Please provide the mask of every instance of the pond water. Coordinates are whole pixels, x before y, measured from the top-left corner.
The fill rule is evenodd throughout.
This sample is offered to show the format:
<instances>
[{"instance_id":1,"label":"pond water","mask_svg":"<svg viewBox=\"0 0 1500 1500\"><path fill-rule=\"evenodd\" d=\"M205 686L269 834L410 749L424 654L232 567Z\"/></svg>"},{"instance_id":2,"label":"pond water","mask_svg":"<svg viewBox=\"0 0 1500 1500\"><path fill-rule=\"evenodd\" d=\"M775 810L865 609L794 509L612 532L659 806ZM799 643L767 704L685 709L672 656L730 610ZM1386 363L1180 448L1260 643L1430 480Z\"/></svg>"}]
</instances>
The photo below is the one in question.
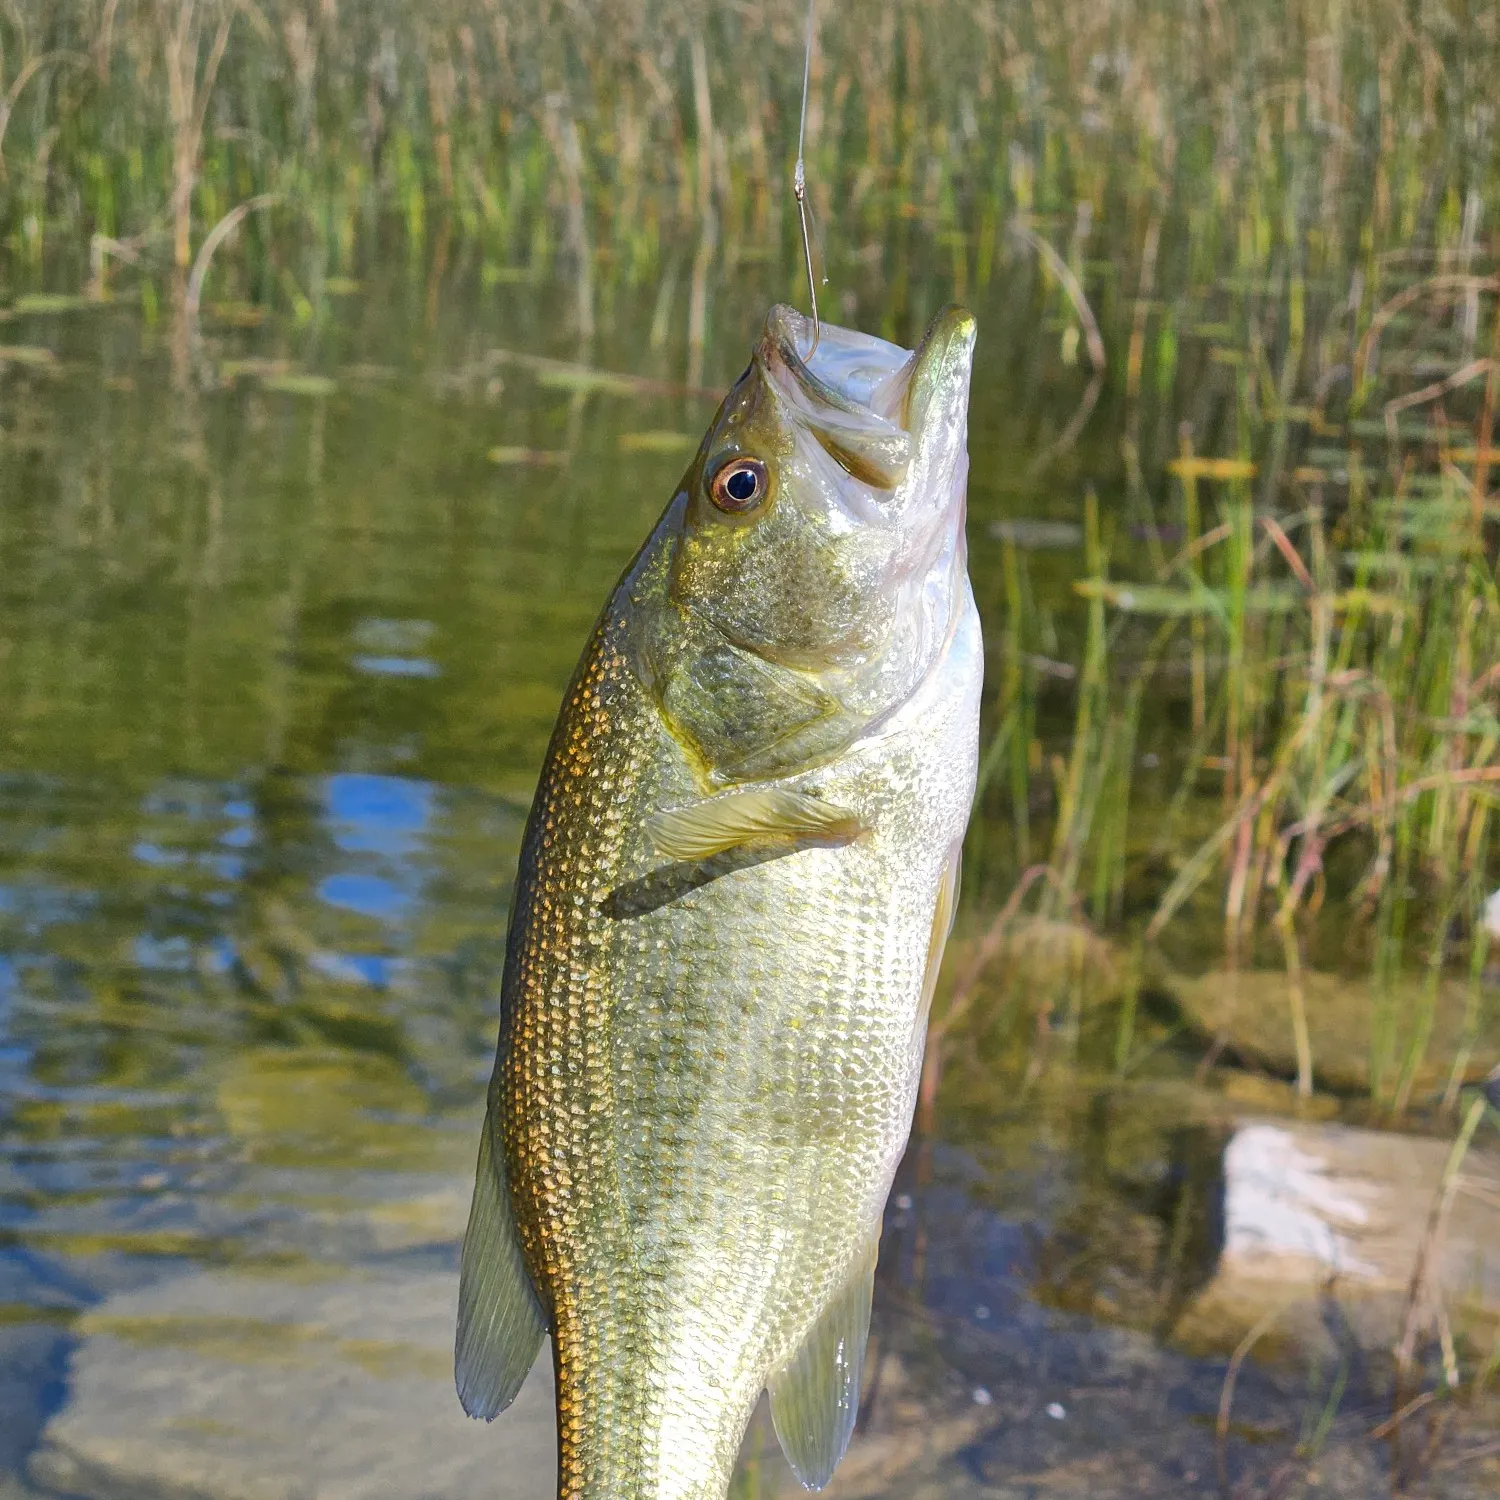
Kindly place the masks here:
<instances>
[{"instance_id":1,"label":"pond water","mask_svg":"<svg viewBox=\"0 0 1500 1500\"><path fill-rule=\"evenodd\" d=\"M710 342L699 358L622 300L608 329L584 349L558 332L565 288L368 282L300 328L210 308L188 385L174 383L167 344L131 307L61 308L12 318L4 342L48 352L0 365L0 1494L37 1488L90 1495L409 1493L286 1480L320 1470L307 1433L226 1458L223 1432L176 1389L188 1356L148 1363L162 1347L256 1370L262 1387L322 1376L314 1354L281 1360L251 1327L267 1287L315 1289L349 1274L452 1281L478 1110L491 1059L506 907L526 805L563 687L597 608L666 499L776 289L743 275L715 291ZM1385 1186L1347 1104L1329 1096L1293 1123L1284 1083L1202 1063L1204 1049L1143 1008L1138 1062L1122 1075L1080 1048L1036 1068L1030 1016L982 1075L956 1074L892 1195L877 1301L872 1386L838 1494L1369 1496L1403 1475L1437 1495L1495 1494L1498 1424L1485 1402L1433 1403L1390 1437L1388 1355L1406 1284L1384 1261L1352 1313L1316 1283L1366 1264L1337 1235L1372 1212L1342 1173L1389 1194L1408 1268L1446 1147L1425 1139ZM1067 362L1035 298L994 293L980 313L969 525L975 584L994 648L1002 629L1005 542L1026 554L1031 599L1062 683L1082 637L1084 475L1094 476L1123 561L1152 541L1130 522L1108 406L1057 466L1032 467L1084 397L1088 373ZM1277 1300L1234 1256L1301 1212L1291 1231L1306 1295L1245 1361L1221 1422L1228 1357ZM1002 901L1018 869L1013 821L1002 808L982 815L966 895L969 922ZM1477 1188L1464 1294L1478 1311L1455 1324L1462 1357L1480 1358L1498 1305ZM1165 804L1183 704L1149 703L1140 740L1142 806ZM738 1482L746 1495L782 1492L792 1481L757 1421ZM88 1352L112 1340L159 1383L145 1409ZM154 1413L164 1423L155 1471L99 1435ZM498 1467L509 1450L504 1420L459 1434ZM207 1283L244 1287L242 1307L183 1296ZM1299 1171L1314 1185L1291 1207L1276 1186ZM1443 1359L1424 1336L1411 1390ZM439 1356L423 1387L451 1400ZM367 1471L397 1460L371 1439ZM1062 741L1043 712L1041 752ZM925 308L889 332L909 339Z\"/></svg>"}]
</instances>

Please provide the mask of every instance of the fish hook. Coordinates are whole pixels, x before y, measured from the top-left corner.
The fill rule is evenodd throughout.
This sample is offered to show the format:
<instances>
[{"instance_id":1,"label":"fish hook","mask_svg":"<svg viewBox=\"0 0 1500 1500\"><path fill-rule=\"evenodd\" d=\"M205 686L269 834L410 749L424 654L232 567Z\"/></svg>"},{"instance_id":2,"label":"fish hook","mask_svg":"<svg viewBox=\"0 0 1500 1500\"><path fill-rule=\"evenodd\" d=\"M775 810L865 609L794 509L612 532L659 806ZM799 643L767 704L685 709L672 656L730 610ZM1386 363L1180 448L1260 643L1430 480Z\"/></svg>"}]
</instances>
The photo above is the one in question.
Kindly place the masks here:
<instances>
[{"instance_id":1,"label":"fish hook","mask_svg":"<svg viewBox=\"0 0 1500 1500\"><path fill-rule=\"evenodd\" d=\"M811 56L813 43L816 0L809 0L805 48L804 70L797 156L793 175L793 190L798 209L813 324L813 340L805 359L810 361L817 349L821 335L821 329L806 205L806 178L804 152Z\"/></svg>"}]
</instances>

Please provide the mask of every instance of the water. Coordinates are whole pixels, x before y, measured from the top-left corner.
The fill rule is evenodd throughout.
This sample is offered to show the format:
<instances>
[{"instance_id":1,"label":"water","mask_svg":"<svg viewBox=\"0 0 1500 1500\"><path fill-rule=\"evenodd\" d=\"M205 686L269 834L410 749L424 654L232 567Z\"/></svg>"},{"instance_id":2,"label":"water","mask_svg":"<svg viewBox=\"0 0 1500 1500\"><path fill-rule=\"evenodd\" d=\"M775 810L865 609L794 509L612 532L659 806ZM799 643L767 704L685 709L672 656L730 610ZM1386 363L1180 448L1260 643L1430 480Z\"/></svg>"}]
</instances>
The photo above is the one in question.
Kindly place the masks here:
<instances>
[{"instance_id":1,"label":"water","mask_svg":"<svg viewBox=\"0 0 1500 1500\"><path fill-rule=\"evenodd\" d=\"M0 370L0 1477L0 1489L63 1474L34 1460L79 1397L78 1362L105 1335L152 1347L120 1306L228 1269L252 1285L314 1286L347 1272L452 1278L479 1102L490 1064L505 916L521 825L561 692L598 606L659 510L713 408L680 341L649 346L649 307L584 350L593 367L648 377L645 387L591 382L533 359L577 360L545 289L482 294L460 278L431 297L377 282L347 294L314 326L243 326L221 309L194 359L221 383L174 389L167 347L129 307L64 311L6 323L5 340L54 354ZM1198 1053L1145 1008L1140 1066L1119 1084L1083 1042L1037 1071L1039 1039L1072 1023L1024 1016L995 1045L992 1074L956 1083L892 1195L878 1296L871 1393L843 1493L1218 1494L1216 1428L1228 1353L1266 1307L1203 1303L1225 1271L1235 1110L1272 1117L1290 1097L1276 1084L1193 1082ZM981 311L970 529L976 589L993 638L999 627L1003 538L1028 550L1035 603L1062 665L1077 658L1084 471L1097 475L1106 513L1126 517L1118 452L1092 429L1059 468L1026 472L1078 405L1087 372L1013 348L1058 347L1027 302ZM1377 1336L1328 1325L1284 1331L1240 1374L1225 1470L1240 1495L1365 1495L1390 1482L1391 1453L1368 1435L1391 1410ZM1409 1463L1435 1494L1494 1493L1493 1415L1479 1405ZM767 290L750 281L719 289L700 381L712 392L737 373ZM1014 876L1014 827L998 812L981 827L970 910L995 905ZM1148 710L1141 776L1147 799L1175 731L1170 703ZM744 1462L746 1494L785 1485L759 1423ZM62 1485L99 1495L127 1481L103 1470ZM1406 1217L1420 1219L1434 1177L1417 1179Z\"/></svg>"}]
</instances>

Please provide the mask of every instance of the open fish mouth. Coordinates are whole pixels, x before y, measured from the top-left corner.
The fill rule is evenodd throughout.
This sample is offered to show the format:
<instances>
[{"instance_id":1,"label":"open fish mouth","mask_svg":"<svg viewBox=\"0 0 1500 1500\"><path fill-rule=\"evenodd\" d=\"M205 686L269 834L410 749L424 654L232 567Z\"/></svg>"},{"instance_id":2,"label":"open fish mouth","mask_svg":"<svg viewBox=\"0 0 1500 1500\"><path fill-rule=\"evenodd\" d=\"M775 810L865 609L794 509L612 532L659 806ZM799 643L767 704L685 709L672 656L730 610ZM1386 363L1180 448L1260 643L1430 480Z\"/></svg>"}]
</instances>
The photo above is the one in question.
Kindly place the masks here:
<instances>
[{"instance_id":1,"label":"open fish mouth","mask_svg":"<svg viewBox=\"0 0 1500 1500\"><path fill-rule=\"evenodd\" d=\"M961 523L967 466L967 413L976 324L963 307L946 306L933 319L912 351L870 334L824 324L815 342L812 321L785 304L771 308L755 358L782 399L798 412L802 423L851 475L873 486L883 499L874 508L857 494L847 494L844 502L861 521L948 530Z\"/></svg>"},{"instance_id":2,"label":"open fish mouth","mask_svg":"<svg viewBox=\"0 0 1500 1500\"><path fill-rule=\"evenodd\" d=\"M884 385L905 366L913 352L878 337L834 325L823 324L815 342L813 321L787 305L776 305L767 313L764 346L813 400L848 411L876 413L875 397Z\"/></svg>"},{"instance_id":3,"label":"open fish mouth","mask_svg":"<svg viewBox=\"0 0 1500 1500\"><path fill-rule=\"evenodd\" d=\"M854 415L870 415L912 434L931 406L932 387L946 380L961 385L963 411L967 410L967 389L977 324L969 311L953 304L942 309L932 320L915 349L910 350L870 334L824 323L815 341L813 321L787 305L776 305L768 313L762 350L786 371L811 401Z\"/></svg>"}]
</instances>

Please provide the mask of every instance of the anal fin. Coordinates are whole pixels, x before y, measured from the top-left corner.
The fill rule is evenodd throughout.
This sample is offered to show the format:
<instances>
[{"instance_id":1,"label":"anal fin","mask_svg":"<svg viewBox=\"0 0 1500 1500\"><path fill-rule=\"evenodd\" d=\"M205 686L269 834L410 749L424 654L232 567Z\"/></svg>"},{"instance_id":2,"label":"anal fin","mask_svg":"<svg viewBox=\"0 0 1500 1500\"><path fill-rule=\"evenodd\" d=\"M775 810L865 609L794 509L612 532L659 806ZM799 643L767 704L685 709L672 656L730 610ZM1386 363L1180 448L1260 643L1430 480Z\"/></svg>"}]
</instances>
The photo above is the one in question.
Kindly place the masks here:
<instances>
[{"instance_id":1,"label":"anal fin","mask_svg":"<svg viewBox=\"0 0 1500 1500\"><path fill-rule=\"evenodd\" d=\"M773 1425L785 1455L800 1482L808 1489L823 1489L849 1445L857 1417L863 1361L869 1326L878 1241L873 1239L856 1261L842 1287L834 1294L789 1362L768 1383Z\"/></svg>"},{"instance_id":2,"label":"anal fin","mask_svg":"<svg viewBox=\"0 0 1500 1500\"><path fill-rule=\"evenodd\" d=\"M487 1113L481 1137L473 1201L462 1250L455 1357L455 1379L462 1406L470 1416L489 1420L511 1404L534 1363L546 1330L546 1320L526 1267L501 1163L497 1159L493 1117Z\"/></svg>"}]
</instances>

